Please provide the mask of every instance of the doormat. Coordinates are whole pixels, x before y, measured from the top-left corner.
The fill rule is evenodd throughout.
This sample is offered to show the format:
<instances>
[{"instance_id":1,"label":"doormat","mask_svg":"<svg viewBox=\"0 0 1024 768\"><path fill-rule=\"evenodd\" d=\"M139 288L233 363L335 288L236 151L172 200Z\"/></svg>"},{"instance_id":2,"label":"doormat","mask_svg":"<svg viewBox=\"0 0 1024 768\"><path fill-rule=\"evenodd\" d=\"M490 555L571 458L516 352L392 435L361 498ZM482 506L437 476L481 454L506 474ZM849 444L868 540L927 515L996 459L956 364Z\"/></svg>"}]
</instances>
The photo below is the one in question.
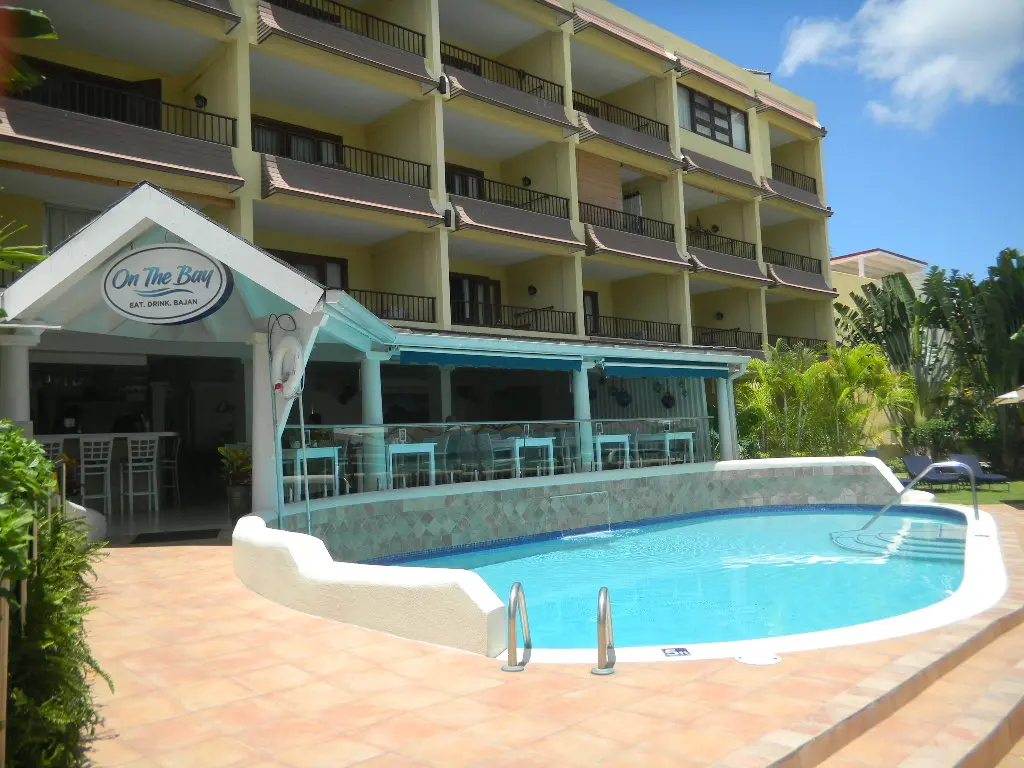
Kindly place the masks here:
<instances>
[{"instance_id":1,"label":"doormat","mask_svg":"<svg viewBox=\"0 0 1024 768\"><path fill-rule=\"evenodd\" d=\"M202 530L195 530L160 532L137 534L131 544L146 544L179 542L212 539L216 539L220 534L220 529L206 529Z\"/></svg>"}]
</instances>

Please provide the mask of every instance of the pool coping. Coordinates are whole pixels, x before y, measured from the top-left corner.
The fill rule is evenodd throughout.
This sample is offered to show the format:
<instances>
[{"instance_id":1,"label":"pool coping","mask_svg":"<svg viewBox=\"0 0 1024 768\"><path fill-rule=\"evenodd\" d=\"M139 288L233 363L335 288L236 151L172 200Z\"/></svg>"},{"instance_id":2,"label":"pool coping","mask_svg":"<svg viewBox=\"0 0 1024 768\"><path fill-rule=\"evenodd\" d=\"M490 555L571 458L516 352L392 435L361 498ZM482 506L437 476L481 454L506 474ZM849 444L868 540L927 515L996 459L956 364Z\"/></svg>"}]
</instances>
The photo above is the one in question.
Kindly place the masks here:
<instances>
[{"instance_id":1,"label":"pool coping","mask_svg":"<svg viewBox=\"0 0 1024 768\"><path fill-rule=\"evenodd\" d=\"M1009 584L996 521L991 514L980 510L976 521L973 509L961 505L915 502L905 507L928 509L932 514L951 513L964 517L967 527L963 581L954 594L930 606L889 618L821 631L739 641L688 644L684 643L615 648L616 662L671 662L769 656L847 646L901 637L943 627L975 616L997 605L1007 592ZM593 663L596 657L596 636L595 645L589 648L555 649L533 647L529 661L544 664ZM614 616L614 595L612 595L612 612Z\"/></svg>"}]
</instances>

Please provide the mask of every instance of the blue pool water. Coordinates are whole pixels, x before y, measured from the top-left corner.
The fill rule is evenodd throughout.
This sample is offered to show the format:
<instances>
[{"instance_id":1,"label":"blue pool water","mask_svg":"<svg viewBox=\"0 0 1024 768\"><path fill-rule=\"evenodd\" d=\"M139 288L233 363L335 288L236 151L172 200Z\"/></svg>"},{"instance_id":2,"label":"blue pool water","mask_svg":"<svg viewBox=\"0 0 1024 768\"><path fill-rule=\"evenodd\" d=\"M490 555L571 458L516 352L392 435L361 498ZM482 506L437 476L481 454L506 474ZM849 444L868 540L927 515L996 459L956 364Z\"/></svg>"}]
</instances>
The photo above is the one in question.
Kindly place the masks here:
<instances>
[{"instance_id":1,"label":"blue pool water","mask_svg":"<svg viewBox=\"0 0 1024 768\"><path fill-rule=\"evenodd\" d=\"M866 534L858 531L876 510L850 507L775 507L702 516L403 562L407 565L469 569L477 572L504 601L513 582L521 581L526 593L535 648L577 648L595 646L597 592L602 585L610 589L617 646L675 645L751 639L831 629L894 616L936 603L955 592L963 579L964 522L959 518L905 509L885 515Z\"/></svg>"}]
</instances>

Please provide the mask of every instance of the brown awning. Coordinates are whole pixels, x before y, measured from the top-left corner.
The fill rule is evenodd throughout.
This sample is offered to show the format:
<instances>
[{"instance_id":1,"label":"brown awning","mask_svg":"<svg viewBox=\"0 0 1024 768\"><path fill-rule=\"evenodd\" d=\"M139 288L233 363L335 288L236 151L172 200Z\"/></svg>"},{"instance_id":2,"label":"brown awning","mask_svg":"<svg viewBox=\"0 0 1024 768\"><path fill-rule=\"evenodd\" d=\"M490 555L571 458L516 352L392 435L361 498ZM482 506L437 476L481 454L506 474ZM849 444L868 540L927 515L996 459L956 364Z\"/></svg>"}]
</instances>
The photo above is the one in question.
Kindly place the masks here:
<instances>
[{"instance_id":1,"label":"brown awning","mask_svg":"<svg viewBox=\"0 0 1024 768\"><path fill-rule=\"evenodd\" d=\"M658 43L592 11L574 4L574 33L578 34L587 29L592 27L642 51L658 58L668 65L666 71L675 67L677 62L675 55Z\"/></svg>"},{"instance_id":2,"label":"brown awning","mask_svg":"<svg viewBox=\"0 0 1024 768\"><path fill-rule=\"evenodd\" d=\"M230 146L68 111L16 99L0 100L0 140L163 171L230 183L234 187L241 186L245 181L234 168Z\"/></svg>"},{"instance_id":3,"label":"brown awning","mask_svg":"<svg viewBox=\"0 0 1024 768\"><path fill-rule=\"evenodd\" d=\"M666 263L675 266L687 266L687 260L680 255L675 243L628 232L593 225L585 223L587 254L608 253Z\"/></svg>"},{"instance_id":4,"label":"brown awning","mask_svg":"<svg viewBox=\"0 0 1024 768\"><path fill-rule=\"evenodd\" d=\"M689 167L684 168L688 172L700 172L750 188L761 192L761 188L756 182L752 173L744 169L689 150L683 150L683 157Z\"/></svg>"},{"instance_id":5,"label":"brown awning","mask_svg":"<svg viewBox=\"0 0 1024 768\"><path fill-rule=\"evenodd\" d=\"M537 2L547 8L554 11L560 16L565 18L559 19L559 23L562 23L573 17L573 11L569 10L558 0L534 0Z\"/></svg>"},{"instance_id":6,"label":"brown awning","mask_svg":"<svg viewBox=\"0 0 1024 768\"><path fill-rule=\"evenodd\" d=\"M451 194L450 199L456 215L455 229L473 229L545 242L582 250L585 245L574 236L569 219L538 213L520 208Z\"/></svg>"},{"instance_id":7,"label":"brown awning","mask_svg":"<svg viewBox=\"0 0 1024 768\"><path fill-rule=\"evenodd\" d=\"M765 192L764 199L771 199L777 197L812 208L828 216L833 214L832 209L824 206L819 198L815 194L775 179L765 179L761 182Z\"/></svg>"},{"instance_id":8,"label":"brown awning","mask_svg":"<svg viewBox=\"0 0 1024 768\"><path fill-rule=\"evenodd\" d=\"M488 103L507 108L524 115L537 118L574 132L578 130L566 117L564 105L547 100L505 85L453 67L445 66L444 71L448 75L451 86L450 95L453 99L464 94Z\"/></svg>"},{"instance_id":9,"label":"brown awning","mask_svg":"<svg viewBox=\"0 0 1024 768\"><path fill-rule=\"evenodd\" d=\"M440 221L444 216L433 207L428 189L402 183L271 155L263 154L261 158L261 171L262 197L266 198L275 193L289 194L389 213Z\"/></svg>"},{"instance_id":10,"label":"brown awning","mask_svg":"<svg viewBox=\"0 0 1024 768\"><path fill-rule=\"evenodd\" d=\"M776 111L789 117L805 125L814 129L822 136L826 135L827 131L819 122L816 118L770 97L759 91L755 91L756 100L759 102L756 108L758 112L770 110Z\"/></svg>"},{"instance_id":11,"label":"brown awning","mask_svg":"<svg viewBox=\"0 0 1024 768\"><path fill-rule=\"evenodd\" d=\"M180 4L205 12L220 16L235 24L240 23L241 17L233 11L230 4L230 0L173 0Z\"/></svg>"},{"instance_id":12,"label":"brown awning","mask_svg":"<svg viewBox=\"0 0 1024 768\"><path fill-rule=\"evenodd\" d=\"M771 283L772 279L764 277L756 261L688 245L687 250L692 264L697 271L708 271L730 276L753 280L763 284Z\"/></svg>"},{"instance_id":13,"label":"brown awning","mask_svg":"<svg viewBox=\"0 0 1024 768\"><path fill-rule=\"evenodd\" d=\"M669 142L655 137L582 112L578 112L580 125L579 138L581 143L593 139L603 139L610 142L663 160L678 168L684 167L685 163L673 155Z\"/></svg>"},{"instance_id":14,"label":"brown awning","mask_svg":"<svg viewBox=\"0 0 1024 768\"><path fill-rule=\"evenodd\" d=\"M681 76L694 74L747 98L754 98L754 91L738 81L712 68L699 63L692 59L677 53L678 64L677 69Z\"/></svg>"},{"instance_id":15,"label":"brown awning","mask_svg":"<svg viewBox=\"0 0 1024 768\"><path fill-rule=\"evenodd\" d=\"M783 287L792 288L833 296L837 296L838 292L827 284L823 275L818 273L813 273L787 267L769 264L768 269L769 275L776 284Z\"/></svg>"},{"instance_id":16,"label":"brown awning","mask_svg":"<svg viewBox=\"0 0 1024 768\"><path fill-rule=\"evenodd\" d=\"M429 75L424 58L408 51L384 44L333 25L259 0L258 11L257 41L262 42L272 35L283 37L333 53L370 66L436 85L436 80Z\"/></svg>"}]
</instances>

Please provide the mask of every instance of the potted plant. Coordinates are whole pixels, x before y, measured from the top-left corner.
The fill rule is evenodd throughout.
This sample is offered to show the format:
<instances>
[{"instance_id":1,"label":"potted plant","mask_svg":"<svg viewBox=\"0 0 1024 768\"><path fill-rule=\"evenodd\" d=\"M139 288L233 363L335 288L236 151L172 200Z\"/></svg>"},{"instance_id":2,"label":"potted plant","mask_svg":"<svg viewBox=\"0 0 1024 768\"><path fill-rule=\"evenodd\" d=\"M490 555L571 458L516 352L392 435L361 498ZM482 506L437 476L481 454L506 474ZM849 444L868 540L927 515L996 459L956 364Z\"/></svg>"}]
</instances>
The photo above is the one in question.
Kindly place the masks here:
<instances>
[{"instance_id":1,"label":"potted plant","mask_svg":"<svg viewBox=\"0 0 1024 768\"><path fill-rule=\"evenodd\" d=\"M232 523L251 512L252 504L252 464L251 449L247 446L222 446L217 449L220 454L223 474L228 496L229 510Z\"/></svg>"}]
</instances>

